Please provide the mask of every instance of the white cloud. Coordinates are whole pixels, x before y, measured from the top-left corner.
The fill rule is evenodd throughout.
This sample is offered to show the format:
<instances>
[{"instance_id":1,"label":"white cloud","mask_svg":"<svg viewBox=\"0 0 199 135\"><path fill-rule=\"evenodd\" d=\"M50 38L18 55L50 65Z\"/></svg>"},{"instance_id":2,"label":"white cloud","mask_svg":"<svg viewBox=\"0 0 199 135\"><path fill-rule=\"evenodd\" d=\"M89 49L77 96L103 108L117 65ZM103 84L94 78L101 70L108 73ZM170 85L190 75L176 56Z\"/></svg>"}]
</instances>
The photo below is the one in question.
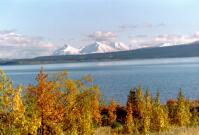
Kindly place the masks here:
<instances>
[{"instance_id":1,"label":"white cloud","mask_svg":"<svg viewBox=\"0 0 199 135\"><path fill-rule=\"evenodd\" d=\"M161 44L168 43L176 45L181 44L191 43L192 42L199 41L199 32L197 32L191 35L184 35L168 34L164 34L150 37L148 36L137 36L129 37L129 42L133 49L145 47L150 47L157 46Z\"/></svg>"},{"instance_id":2,"label":"white cloud","mask_svg":"<svg viewBox=\"0 0 199 135\"><path fill-rule=\"evenodd\" d=\"M30 37L16 33L15 31L0 31L0 58L29 58L33 57L46 55L50 55L55 48L55 46L51 43L46 41L41 38L35 37Z\"/></svg>"},{"instance_id":3,"label":"white cloud","mask_svg":"<svg viewBox=\"0 0 199 135\"><path fill-rule=\"evenodd\" d=\"M95 41L107 41L114 40L116 38L116 34L112 32L105 32L101 31L97 31L87 36L89 37L89 38Z\"/></svg>"},{"instance_id":4,"label":"white cloud","mask_svg":"<svg viewBox=\"0 0 199 135\"><path fill-rule=\"evenodd\" d=\"M157 28L166 26L166 24L162 22L157 24L154 24L150 22L143 22L145 23L135 24L124 24L119 26L120 31L131 30L137 29L150 28Z\"/></svg>"}]
</instances>

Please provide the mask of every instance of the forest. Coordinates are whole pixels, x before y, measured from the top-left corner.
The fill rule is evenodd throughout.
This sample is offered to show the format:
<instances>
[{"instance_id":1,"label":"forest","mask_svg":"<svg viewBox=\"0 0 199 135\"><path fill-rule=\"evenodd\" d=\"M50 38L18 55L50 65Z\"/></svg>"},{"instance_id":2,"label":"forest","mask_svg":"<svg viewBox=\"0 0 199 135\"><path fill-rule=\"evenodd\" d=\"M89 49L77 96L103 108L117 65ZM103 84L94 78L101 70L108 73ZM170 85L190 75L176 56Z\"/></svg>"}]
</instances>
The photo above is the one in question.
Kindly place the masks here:
<instances>
[{"instance_id":1,"label":"forest","mask_svg":"<svg viewBox=\"0 0 199 135\"><path fill-rule=\"evenodd\" d=\"M69 77L67 71L55 74L50 79L42 68L36 77L37 83L35 84L30 84L26 86L21 85L14 87L11 79L1 70L0 73L0 134L3 135L90 135L99 134L101 133L97 130L103 127L108 127L112 130L110 134L118 135L121 134L135 134L137 135L142 134L146 135L152 133L158 133L181 127L198 127L199 123L199 99L191 100L187 99L180 88L178 95L176 95L176 99L170 99L164 104L160 102L160 93L158 90L155 96L151 96L150 89L143 90L141 86L139 86L130 90L127 100L126 105L123 105L111 99L105 102L101 92L99 86L95 84L91 76L89 75L81 77L75 80Z\"/></svg>"}]
</instances>

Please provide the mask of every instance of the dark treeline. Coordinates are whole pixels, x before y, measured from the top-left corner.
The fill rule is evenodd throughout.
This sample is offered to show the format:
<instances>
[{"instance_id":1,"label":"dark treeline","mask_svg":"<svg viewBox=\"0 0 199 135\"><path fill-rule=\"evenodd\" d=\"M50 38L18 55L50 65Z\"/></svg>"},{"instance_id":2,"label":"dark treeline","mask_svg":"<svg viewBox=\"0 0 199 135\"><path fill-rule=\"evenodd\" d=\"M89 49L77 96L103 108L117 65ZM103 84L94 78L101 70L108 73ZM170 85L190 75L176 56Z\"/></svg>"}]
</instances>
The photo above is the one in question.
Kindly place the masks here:
<instances>
[{"instance_id":1,"label":"dark treeline","mask_svg":"<svg viewBox=\"0 0 199 135\"><path fill-rule=\"evenodd\" d=\"M2 70L0 73L0 134L5 135L58 135L62 134L81 135L89 135L94 134L95 129L104 126L108 126L112 128L114 132L128 134L136 133L145 134L152 132L158 132L167 130L174 127L191 126L198 126L199 122L199 100L191 101L185 98L182 90L180 90L176 99L168 100L166 104L160 104L160 95L158 91L156 96L152 97L148 88L144 94L140 86L134 89L130 90L127 102L125 106L121 106L112 99L108 105L105 104L102 99L99 87L93 84L93 80L91 76L85 76L76 80L70 78L66 72L59 73L54 75L53 79L49 80L47 75L42 69L36 79L38 84L34 85L30 84L27 86L19 86L16 88L13 87L12 82L5 74Z\"/></svg>"}]
</instances>

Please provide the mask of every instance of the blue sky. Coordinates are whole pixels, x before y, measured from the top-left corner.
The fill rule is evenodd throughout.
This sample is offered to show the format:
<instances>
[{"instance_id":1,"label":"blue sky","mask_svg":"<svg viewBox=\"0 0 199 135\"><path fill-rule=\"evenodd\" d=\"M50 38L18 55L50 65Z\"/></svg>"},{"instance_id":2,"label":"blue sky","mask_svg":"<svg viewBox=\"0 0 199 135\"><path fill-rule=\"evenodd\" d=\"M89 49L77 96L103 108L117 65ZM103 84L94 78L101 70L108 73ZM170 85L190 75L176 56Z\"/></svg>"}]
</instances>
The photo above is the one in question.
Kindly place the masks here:
<instances>
[{"instance_id":1,"label":"blue sky","mask_svg":"<svg viewBox=\"0 0 199 135\"><path fill-rule=\"evenodd\" d=\"M22 52L26 52L22 57L28 57L28 50L37 51L37 53L31 54L30 57L38 55L44 50L48 48L47 52L40 55L45 55L66 43L68 43L76 47L81 47L98 40L110 40L119 41L131 46L146 46L159 43L166 42L184 43L194 41L198 39L199 23L199 0L0 0L0 47L2 43L4 50L0 52L0 57L5 57L6 51L11 48ZM6 57L10 57L7 53ZM28 43L30 45L24 45ZM19 42L22 38L23 40Z\"/></svg>"}]
</instances>

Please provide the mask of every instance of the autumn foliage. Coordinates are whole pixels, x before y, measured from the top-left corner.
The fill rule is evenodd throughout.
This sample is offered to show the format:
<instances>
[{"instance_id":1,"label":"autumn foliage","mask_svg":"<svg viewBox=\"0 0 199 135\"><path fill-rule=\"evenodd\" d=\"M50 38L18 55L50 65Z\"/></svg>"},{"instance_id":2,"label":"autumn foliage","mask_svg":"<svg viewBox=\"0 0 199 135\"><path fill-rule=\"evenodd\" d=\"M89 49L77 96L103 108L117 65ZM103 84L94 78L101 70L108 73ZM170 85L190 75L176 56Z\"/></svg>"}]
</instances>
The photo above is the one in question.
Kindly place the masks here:
<instances>
[{"instance_id":1,"label":"autumn foliage","mask_svg":"<svg viewBox=\"0 0 199 135\"><path fill-rule=\"evenodd\" d=\"M31 84L27 86L19 86L14 88L11 80L7 77L3 71L0 71L0 134L5 135L85 135L90 135L95 134L95 129L96 129L102 126L109 126L113 129L113 133L128 134L136 133L137 134L148 134L152 132L161 132L173 127L190 126L198 126L199 122L198 111L199 104L198 100L192 101L187 100L180 89L177 99L168 100L166 104L161 104L160 99L160 93L156 92L156 96L152 96L149 89L145 90L145 94L143 94L143 90L141 86L130 90L127 100L126 106L122 106L117 102L112 99L107 106L102 100L100 90L98 86L94 84L92 77L89 75L76 80L70 78L66 72L67 71L53 75L50 80L42 68L36 78L37 82L36 84Z\"/></svg>"}]
</instances>

